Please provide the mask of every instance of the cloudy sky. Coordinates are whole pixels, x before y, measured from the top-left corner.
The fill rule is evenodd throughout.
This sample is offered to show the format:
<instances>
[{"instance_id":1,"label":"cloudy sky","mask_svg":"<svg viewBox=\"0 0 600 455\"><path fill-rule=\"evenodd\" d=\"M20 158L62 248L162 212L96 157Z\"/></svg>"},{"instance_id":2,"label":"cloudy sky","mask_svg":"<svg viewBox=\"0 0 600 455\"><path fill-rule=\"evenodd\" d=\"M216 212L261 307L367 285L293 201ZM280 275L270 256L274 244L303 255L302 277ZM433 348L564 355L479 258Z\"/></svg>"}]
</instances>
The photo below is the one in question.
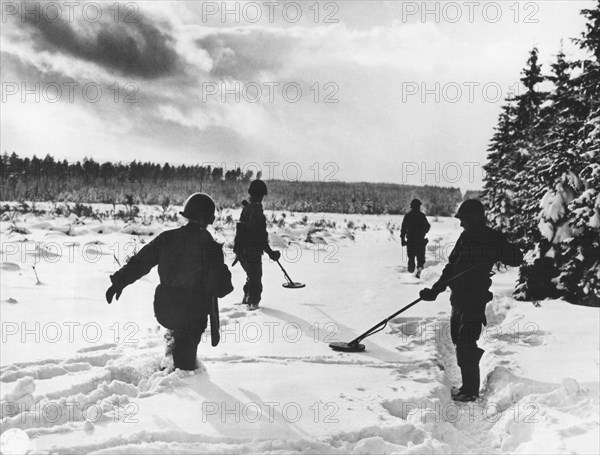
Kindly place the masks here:
<instances>
[{"instance_id":1,"label":"cloudy sky","mask_svg":"<svg viewBox=\"0 0 600 455\"><path fill-rule=\"evenodd\" d=\"M125 2L117 9L114 2L34 3L2 2L1 63L2 91L1 120L1 148L25 156L49 154L72 161L92 157L97 160L131 161L136 160L176 163L218 163L229 169L237 166L262 170L265 177L384 182L457 186L463 189L479 188L487 143L492 134L503 98L518 88L519 74L533 45L539 48L546 71L563 40L567 55L578 53L568 38L580 35L585 23L578 11L596 4L592 1L552 1L528 2L409 2L405 1L275 2L228 2L226 11L222 2L178 1Z\"/></svg>"}]
</instances>

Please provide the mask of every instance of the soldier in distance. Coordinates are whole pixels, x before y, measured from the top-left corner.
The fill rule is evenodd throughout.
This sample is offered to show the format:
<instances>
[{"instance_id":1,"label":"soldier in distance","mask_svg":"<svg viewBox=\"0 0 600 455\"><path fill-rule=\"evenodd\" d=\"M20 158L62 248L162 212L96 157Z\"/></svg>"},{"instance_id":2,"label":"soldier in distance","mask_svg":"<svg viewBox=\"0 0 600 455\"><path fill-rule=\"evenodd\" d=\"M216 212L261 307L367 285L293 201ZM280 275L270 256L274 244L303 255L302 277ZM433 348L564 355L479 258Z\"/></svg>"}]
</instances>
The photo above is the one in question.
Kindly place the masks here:
<instances>
[{"instance_id":1,"label":"soldier in distance","mask_svg":"<svg viewBox=\"0 0 600 455\"><path fill-rule=\"evenodd\" d=\"M428 241L425 237L431 228L426 216L420 211L421 203L420 199L413 199L410 204L411 210L404 216L401 228L401 240L402 246L407 246L408 264L408 272L413 273L415 269L415 258L417 263L417 268L416 277L419 279L425 263L425 249Z\"/></svg>"},{"instance_id":2,"label":"soldier in distance","mask_svg":"<svg viewBox=\"0 0 600 455\"><path fill-rule=\"evenodd\" d=\"M248 189L250 202L244 200L239 222L237 224L234 245L234 251L236 258L234 264L239 261L247 275L244 291L243 303L247 305L250 310L254 310L258 308L262 295L262 256L265 251L272 261L280 260L281 253L272 249L269 244L265 216L263 212L262 200L268 193L267 187L264 181L258 179L251 182Z\"/></svg>"}]
</instances>

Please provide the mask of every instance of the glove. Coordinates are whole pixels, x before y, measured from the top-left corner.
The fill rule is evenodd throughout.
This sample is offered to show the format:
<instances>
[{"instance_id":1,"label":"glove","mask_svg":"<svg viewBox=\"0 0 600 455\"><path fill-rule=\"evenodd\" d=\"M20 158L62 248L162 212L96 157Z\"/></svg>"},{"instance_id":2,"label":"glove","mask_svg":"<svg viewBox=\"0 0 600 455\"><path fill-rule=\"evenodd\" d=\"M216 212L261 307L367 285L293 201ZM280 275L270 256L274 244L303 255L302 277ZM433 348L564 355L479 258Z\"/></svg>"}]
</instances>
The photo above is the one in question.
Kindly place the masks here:
<instances>
[{"instance_id":1,"label":"glove","mask_svg":"<svg viewBox=\"0 0 600 455\"><path fill-rule=\"evenodd\" d=\"M112 303L112 299L116 296L116 300L118 300L123 290L123 288L119 288L114 285L111 285L106 292L106 300L108 304Z\"/></svg>"},{"instance_id":2,"label":"glove","mask_svg":"<svg viewBox=\"0 0 600 455\"><path fill-rule=\"evenodd\" d=\"M421 290L419 294L420 298L425 301L435 301L439 293L438 291L430 288L424 288L426 289Z\"/></svg>"},{"instance_id":3,"label":"glove","mask_svg":"<svg viewBox=\"0 0 600 455\"><path fill-rule=\"evenodd\" d=\"M404 238L401 239L401 244L402 246L406 246L407 244L406 239Z\"/></svg>"},{"instance_id":4,"label":"glove","mask_svg":"<svg viewBox=\"0 0 600 455\"><path fill-rule=\"evenodd\" d=\"M272 250L268 253L270 258L270 259L274 261L278 261L280 259L281 255L282 254L278 251Z\"/></svg>"}]
</instances>

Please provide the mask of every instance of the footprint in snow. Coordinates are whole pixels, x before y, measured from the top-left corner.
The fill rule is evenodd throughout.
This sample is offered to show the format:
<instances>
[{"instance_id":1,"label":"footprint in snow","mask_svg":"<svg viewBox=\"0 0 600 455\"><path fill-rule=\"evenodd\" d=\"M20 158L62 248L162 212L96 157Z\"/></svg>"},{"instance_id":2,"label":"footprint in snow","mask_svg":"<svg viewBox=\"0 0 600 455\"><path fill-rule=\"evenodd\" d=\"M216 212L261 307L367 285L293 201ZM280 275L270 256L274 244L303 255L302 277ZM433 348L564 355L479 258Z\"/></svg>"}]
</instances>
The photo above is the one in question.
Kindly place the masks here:
<instances>
[{"instance_id":1,"label":"footprint in snow","mask_svg":"<svg viewBox=\"0 0 600 455\"><path fill-rule=\"evenodd\" d=\"M81 348L77 350L77 353L83 353L96 351L103 350L108 350L112 348L117 347L117 343L106 343L100 345Z\"/></svg>"},{"instance_id":2,"label":"footprint in snow","mask_svg":"<svg viewBox=\"0 0 600 455\"><path fill-rule=\"evenodd\" d=\"M247 312L245 311L241 311L237 310L239 311L234 311L228 314L227 315L228 318L234 319L243 317L247 316Z\"/></svg>"},{"instance_id":3,"label":"footprint in snow","mask_svg":"<svg viewBox=\"0 0 600 455\"><path fill-rule=\"evenodd\" d=\"M11 272L18 272L21 270L19 265L15 263L9 262L4 262L0 265L0 269L4 271Z\"/></svg>"}]
</instances>

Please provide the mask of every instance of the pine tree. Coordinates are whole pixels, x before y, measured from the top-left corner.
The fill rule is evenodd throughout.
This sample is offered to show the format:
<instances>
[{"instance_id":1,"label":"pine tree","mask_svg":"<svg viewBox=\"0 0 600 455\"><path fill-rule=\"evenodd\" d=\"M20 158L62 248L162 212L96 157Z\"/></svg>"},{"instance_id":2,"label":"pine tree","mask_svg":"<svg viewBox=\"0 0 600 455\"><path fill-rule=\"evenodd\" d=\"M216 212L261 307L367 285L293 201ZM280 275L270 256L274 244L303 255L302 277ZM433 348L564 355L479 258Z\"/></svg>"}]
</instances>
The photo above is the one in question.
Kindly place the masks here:
<instances>
[{"instance_id":1,"label":"pine tree","mask_svg":"<svg viewBox=\"0 0 600 455\"><path fill-rule=\"evenodd\" d=\"M540 107L548 94L537 89L538 85L544 81L538 61L538 50L534 47L530 52L526 67L522 71L521 82L525 89L523 93L507 101L501 114L499 124L488 150L488 163L483 167L486 173L484 185L483 199L488 208L488 213L492 226L505 232L510 240L517 243L523 248L527 248L529 243L527 233L531 231L531 224L529 220L533 211L528 193L531 175L528 164L535 162L536 146L536 124L539 119Z\"/></svg>"},{"instance_id":2,"label":"pine tree","mask_svg":"<svg viewBox=\"0 0 600 455\"><path fill-rule=\"evenodd\" d=\"M581 62L567 63L563 52L559 53L556 63L552 65L553 75L547 78L556 86L548 98L549 104L540 112L541 120L536 124L539 152L529 171L532 185L525 197L529 207L539 203L538 216L529 217L529 221L537 221L539 227L527 233L535 245L534 263L521 266L519 284L516 291L517 298L538 298L551 297L561 294L569 300L597 305L600 300L600 194L600 166L599 161L600 133L599 87L600 83L598 59L600 9L583 11L589 20L586 33L576 41L581 47L591 53L592 58ZM583 68L582 74L573 78L570 71L576 68Z\"/></svg>"},{"instance_id":3,"label":"pine tree","mask_svg":"<svg viewBox=\"0 0 600 455\"><path fill-rule=\"evenodd\" d=\"M551 219L540 219L540 201L564 195L566 199L554 202L565 205L569 203L564 189L568 186L568 194L573 195L575 190L566 181L558 182L563 176L567 176L572 166L564 157L574 150L573 137L578 128L573 126L571 107L573 103L570 82L570 66L566 59L562 48L555 63L551 65L552 74L546 78L554 84L554 90L547 95L547 100L539 110L539 119L534 126L534 140L530 146L536 159L529 160L525 172L521 173L522 186L520 193L522 204L521 229L529 244L534 246L528 256L530 260L520 267L519 281L514 294L517 299L539 299L547 297L555 297L559 295L551 280L558 275L554 260L547 255L556 254L551 249L559 227L565 223L566 212L564 208L549 215Z\"/></svg>"},{"instance_id":4,"label":"pine tree","mask_svg":"<svg viewBox=\"0 0 600 455\"><path fill-rule=\"evenodd\" d=\"M510 184L509 179L513 177L508 173L510 158L514 152L513 147L515 131L514 120L515 114L514 101L508 98L499 117L499 122L488 148L488 161L483 167L485 174L484 188L482 195L482 200L487 207L487 213L491 223L494 227L503 231L507 230L511 210L509 205L510 195L506 193Z\"/></svg>"},{"instance_id":5,"label":"pine tree","mask_svg":"<svg viewBox=\"0 0 600 455\"><path fill-rule=\"evenodd\" d=\"M509 234L522 248L527 249L531 248L531 236L536 227L534 221L537 210L535 195L539 182L534 171L537 166L540 153L540 145L543 135L543 129L540 124L540 116L542 103L546 100L548 93L538 90L538 85L546 80L542 73L542 68L538 61L538 49L534 48L531 52L526 66L522 72L521 82L525 88L525 93L516 97L515 141L514 146L516 150L512 164L513 168L512 172L516 172L512 183L513 199L512 197L513 213Z\"/></svg>"},{"instance_id":6,"label":"pine tree","mask_svg":"<svg viewBox=\"0 0 600 455\"><path fill-rule=\"evenodd\" d=\"M582 129L581 154L587 164L580 173L580 179L582 190L579 195L572 200L567 209L571 214L569 226L573 236L565 242L563 257L561 264L561 273L557 279L558 286L565 291L568 296L585 303L600 306L600 109L592 113Z\"/></svg>"},{"instance_id":7,"label":"pine tree","mask_svg":"<svg viewBox=\"0 0 600 455\"><path fill-rule=\"evenodd\" d=\"M586 30L580 39L575 40L581 48L590 53L590 58L583 62L583 72L576 81L582 101L588 108L589 113L579 131L579 140L578 144L583 168L579 175L583 191L569 204L568 209L572 213L570 224L573 235L564 245L564 258L561 265L561 273L557 280L558 285L569 296L586 304L600 306L600 0L596 9L588 9L581 11L588 19Z\"/></svg>"}]
</instances>

